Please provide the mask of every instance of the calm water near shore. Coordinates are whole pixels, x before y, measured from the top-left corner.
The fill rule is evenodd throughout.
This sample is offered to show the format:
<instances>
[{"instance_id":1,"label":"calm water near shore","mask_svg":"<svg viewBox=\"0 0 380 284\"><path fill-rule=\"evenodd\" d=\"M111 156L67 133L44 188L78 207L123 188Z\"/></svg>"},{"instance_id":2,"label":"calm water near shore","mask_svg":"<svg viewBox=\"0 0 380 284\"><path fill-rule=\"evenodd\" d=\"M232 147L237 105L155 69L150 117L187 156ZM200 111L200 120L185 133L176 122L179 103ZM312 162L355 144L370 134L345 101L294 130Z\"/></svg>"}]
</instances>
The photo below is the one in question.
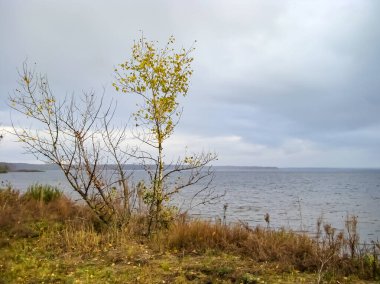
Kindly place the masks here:
<instances>
[{"instance_id":1,"label":"calm water near shore","mask_svg":"<svg viewBox=\"0 0 380 284\"><path fill-rule=\"evenodd\" d=\"M322 216L324 220L340 230L344 228L344 222L347 215L358 215L359 224L358 226L362 242L380 239L380 170L318 169L294 169L258 170L239 168L216 168L214 183L215 191L220 193L227 192L220 203L199 207L191 211L192 215L210 219L223 218L223 205L228 204L226 214L227 222L243 221L253 226L258 225L266 226L264 215L269 212L270 218L270 226L277 228L282 227L307 231L311 233L315 231L317 219ZM0 175L0 181L11 183L14 187L23 191L30 185L34 183L50 184L59 186L69 193L70 189L61 172L53 170L44 172L26 173L14 172ZM136 182L143 177L143 171L136 171L133 178ZM182 195L183 199L188 199L195 187Z\"/></svg>"}]
</instances>

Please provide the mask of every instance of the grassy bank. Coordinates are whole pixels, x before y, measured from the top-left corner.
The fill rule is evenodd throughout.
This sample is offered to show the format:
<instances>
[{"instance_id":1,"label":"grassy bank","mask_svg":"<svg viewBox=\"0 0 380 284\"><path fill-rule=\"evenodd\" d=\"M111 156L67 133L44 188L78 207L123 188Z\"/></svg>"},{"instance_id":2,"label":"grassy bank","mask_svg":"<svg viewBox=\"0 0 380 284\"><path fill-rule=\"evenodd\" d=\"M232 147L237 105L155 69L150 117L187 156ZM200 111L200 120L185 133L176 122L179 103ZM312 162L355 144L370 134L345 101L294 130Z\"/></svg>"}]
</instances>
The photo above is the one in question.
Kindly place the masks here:
<instances>
[{"instance_id":1,"label":"grassy bank","mask_svg":"<svg viewBox=\"0 0 380 284\"><path fill-rule=\"evenodd\" d=\"M123 228L103 228L86 207L71 201L54 188L44 188L35 185L25 195L9 188L0 190L0 283L319 283L379 283L380 269L377 257L380 248L378 243L365 246L359 246L356 230L356 219L348 219L346 225L347 233L337 233L330 225L319 223L318 240L286 230L272 230L264 228L251 228L244 224L227 225L179 217L168 227L148 238L144 236L144 216L135 216Z\"/></svg>"}]
</instances>

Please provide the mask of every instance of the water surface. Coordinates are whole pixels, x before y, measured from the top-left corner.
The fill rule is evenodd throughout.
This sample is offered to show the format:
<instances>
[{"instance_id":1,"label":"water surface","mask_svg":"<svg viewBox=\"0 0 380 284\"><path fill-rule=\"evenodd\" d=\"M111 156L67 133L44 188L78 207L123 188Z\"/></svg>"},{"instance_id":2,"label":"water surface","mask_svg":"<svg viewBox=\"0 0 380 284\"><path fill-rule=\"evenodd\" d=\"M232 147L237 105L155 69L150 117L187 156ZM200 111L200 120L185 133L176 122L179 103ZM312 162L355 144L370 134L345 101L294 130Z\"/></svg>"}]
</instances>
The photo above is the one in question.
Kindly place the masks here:
<instances>
[{"instance_id":1,"label":"water surface","mask_svg":"<svg viewBox=\"0 0 380 284\"><path fill-rule=\"evenodd\" d=\"M223 217L223 205L228 204L226 214L227 222L243 221L253 226L258 225L266 226L264 216L267 212L270 216L270 226L276 228L282 227L311 232L315 231L317 219L322 216L324 220L340 230L344 229L344 221L348 215L358 216L361 241L380 240L380 170L334 169L294 169L258 170L237 168L216 168L213 185L217 193L226 193L222 200L216 204L210 204L193 209L191 213L195 216L214 219ZM38 183L58 185L70 195L71 191L62 173L56 170L43 172L27 173L14 172L0 175L0 181L5 182L10 182L14 187L23 191L31 184ZM202 185L197 186L184 192L181 197L188 201L193 192ZM144 177L144 173L137 170L134 174L135 183ZM72 198L77 198L74 194Z\"/></svg>"}]
</instances>

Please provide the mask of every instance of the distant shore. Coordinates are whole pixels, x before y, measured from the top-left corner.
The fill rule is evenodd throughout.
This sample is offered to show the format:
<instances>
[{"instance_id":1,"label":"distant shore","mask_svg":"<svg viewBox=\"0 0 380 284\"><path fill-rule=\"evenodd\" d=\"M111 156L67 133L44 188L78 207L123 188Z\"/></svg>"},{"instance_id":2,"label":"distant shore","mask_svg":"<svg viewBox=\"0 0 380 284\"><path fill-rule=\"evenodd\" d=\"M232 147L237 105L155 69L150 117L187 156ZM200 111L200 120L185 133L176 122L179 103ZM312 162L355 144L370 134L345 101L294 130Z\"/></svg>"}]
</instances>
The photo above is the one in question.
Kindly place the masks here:
<instances>
[{"instance_id":1,"label":"distant shore","mask_svg":"<svg viewBox=\"0 0 380 284\"><path fill-rule=\"evenodd\" d=\"M59 170L58 166L54 164L41 164L19 163L14 163L0 162L0 168L5 167L8 172L43 172L51 170ZM231 166L212 166L217 170L274 170L278 170L278 167L266 166ZM124 166L126 170L145 170L141 165L131 164L125 164ZM109 164L105 167L111 169L115 167L115 165Z\"/></svg>"}]
</instances>

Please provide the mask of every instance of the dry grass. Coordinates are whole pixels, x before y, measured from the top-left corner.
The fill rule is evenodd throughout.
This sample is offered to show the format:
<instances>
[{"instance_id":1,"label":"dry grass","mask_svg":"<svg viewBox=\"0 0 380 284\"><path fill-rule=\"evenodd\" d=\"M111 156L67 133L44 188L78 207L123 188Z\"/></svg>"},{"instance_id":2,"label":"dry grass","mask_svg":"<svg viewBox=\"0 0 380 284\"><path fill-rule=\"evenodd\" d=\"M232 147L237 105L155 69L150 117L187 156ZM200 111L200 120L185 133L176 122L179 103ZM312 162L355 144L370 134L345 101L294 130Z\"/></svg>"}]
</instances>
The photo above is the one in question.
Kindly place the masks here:
<instances>
[{"instance_id":1,"label":"dry grass","mask_svg":"<svg viewBox=\"0 0 380 284\"><path fill-rule=\"evenodd\" d=\"M153 243L160 244L160 250L168 249L179 251L183 254L202 254L210 250L218 252L225 252L246 257L258 263L275 263L278 271L287 272L294 270L313 273L317 274L318 283L326 279L330 280L351 275L355 275L363 279L378 279L380 275L380 267L378 259L380 250L378 243L364 246L360 246L357 236L353 242L352 234L358 234L352 230L346 236L342 233L337 233L329 224L325 224L324 229L320 234L318 239L312 239L309 235L296 233L286 229L276 230L258 227L252 229L245 224L227 225L199 220L187 221L183 220L172 225L169 230L158 235ZM348 217L347 222L357 222L352 217Z\"/></svg>"},{"instance_id":2,"label":"dry grass","mask_svg":"<svg viewBox=\"0 0 380 284\"><path fill-rule=\"evenodd\" d=\"M10 188L0 189L0 229L2 233L12 237L36 237L44 228L38 228L42 223L46 227L50 224L57 224L57 222L63 224L66 220L82 218L87 220L87 222L91 222L92 218L90 212L83 206L79 206L63 195L59 196L51 201L47 202L35 199L26 194L21 194L17 191Z\"/></svg>"},{"instance_id":3,"label":"dry grass","mask_svg":"<svg viewBox=\"0 0 380 284\"><path fill-rule=\"evenodd\" d=\"M311 270L316 267L310 267L311 263L310 258L314 253L315 248L315 244L309 236L297 234L291 231L283 230L276 231L257 227L253 229L241 224L227 226L217 223L198 220L189 222L180 222L173 225L165 235L161 237L161 242L165 242L169 249L176 249L188 253L192 253L197 252L202 253L211 249L213 250L227 252L248 257L253 260L260 262L276 262L281 264L283 268L288 270L294 268L303 271L308 269Z\"/></svg>"},{"instance_id":4,"label":"dry grass","mask_svg":"<svg viewBox=\"0 0 380 284\"><path fill-rule=\"evenodd\" d=\"M355 278L376 280L380 278L380 269L378 261L379 243L360 248L353 223L358 221L353 219L346 219L350 234L337 234L328 224L322 226L317 239L287 230L274 230L259 227L251 228L243 223L232 225L182 218L172 223L168 229L159 232L150 238L144 237L145 227L144 216L133 216L124 227L101 227L84 205L75 204L63 195L47 202L26 197L10 188L0 190L0 249L4 256L0 265L0 277L14 282L18 274L31 277L32 270L37 282L53 280L41 272L40 262L45 262L47 268L52 274L60 273L60 282L71 278L70 273L87 283L87 277L91 275L119 283L131 282L150 283L186 283L190 282L199 283L267 283L283 279L290 279L288 283L300 282L355 283L350 281ZM79 263L85 267L92 266L91 274L75 270ZM51 261L66 263L65 269L58 269L52 265ZM8 268L18 267L17 273ZM123 273L126 268L130 274ZM158 275L153 277L152 271Z\"/></svg>"}]
</instances>

